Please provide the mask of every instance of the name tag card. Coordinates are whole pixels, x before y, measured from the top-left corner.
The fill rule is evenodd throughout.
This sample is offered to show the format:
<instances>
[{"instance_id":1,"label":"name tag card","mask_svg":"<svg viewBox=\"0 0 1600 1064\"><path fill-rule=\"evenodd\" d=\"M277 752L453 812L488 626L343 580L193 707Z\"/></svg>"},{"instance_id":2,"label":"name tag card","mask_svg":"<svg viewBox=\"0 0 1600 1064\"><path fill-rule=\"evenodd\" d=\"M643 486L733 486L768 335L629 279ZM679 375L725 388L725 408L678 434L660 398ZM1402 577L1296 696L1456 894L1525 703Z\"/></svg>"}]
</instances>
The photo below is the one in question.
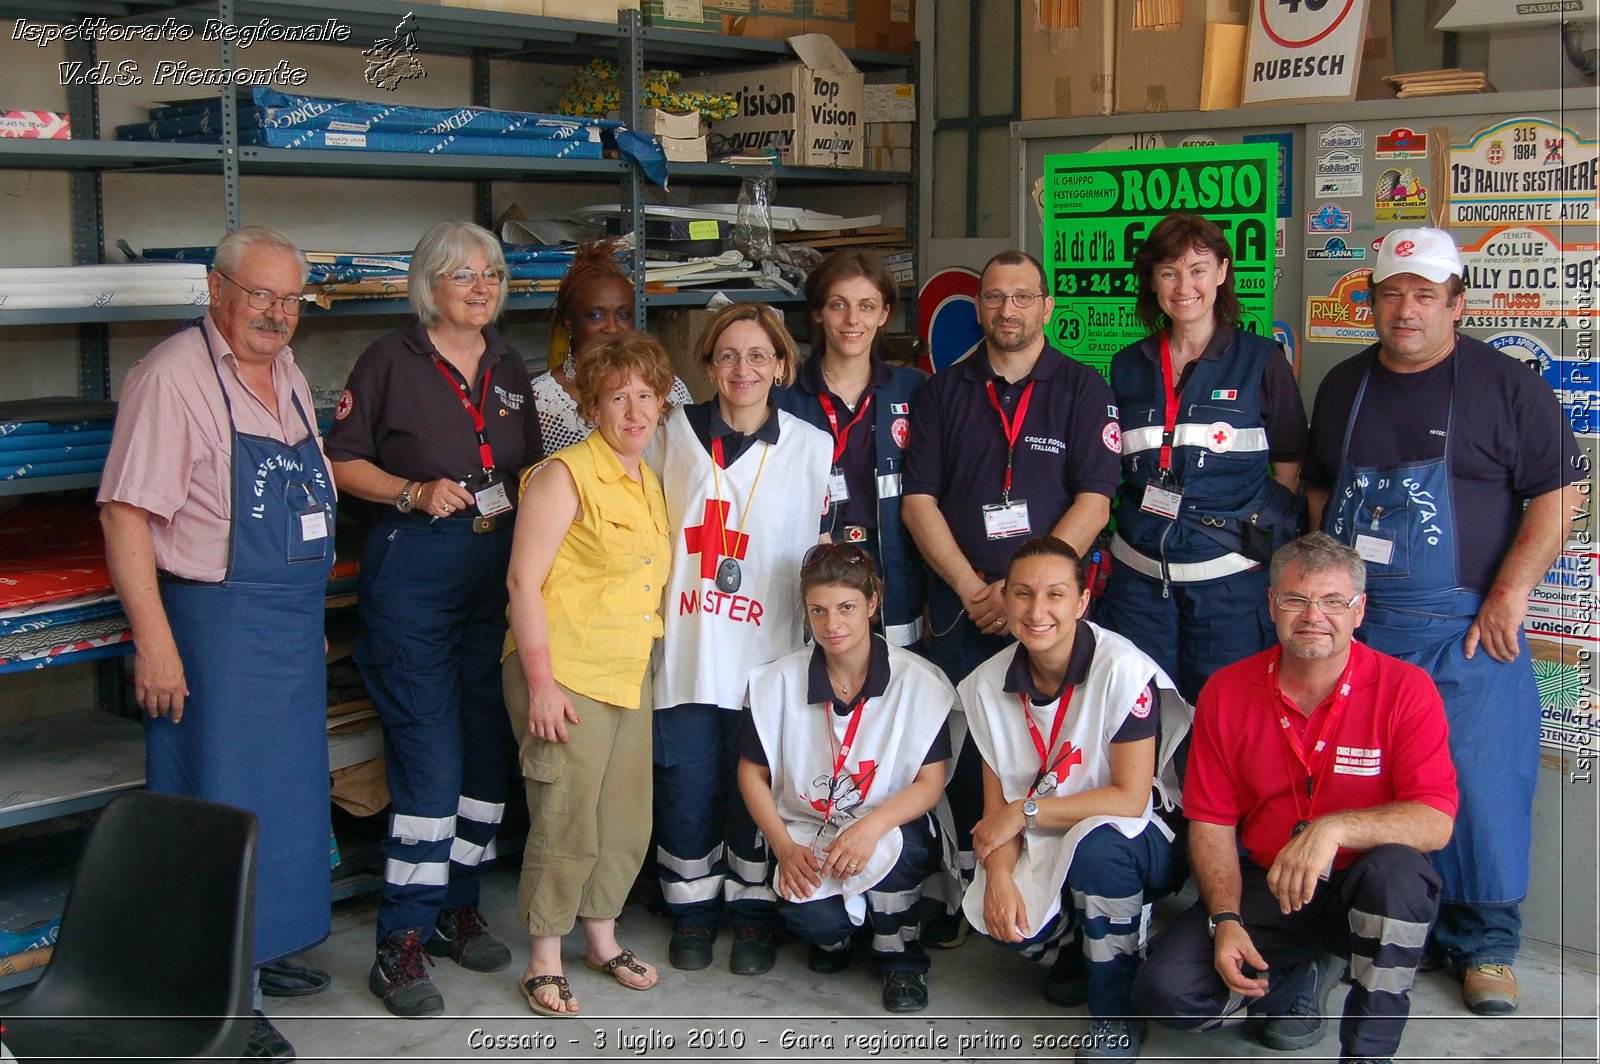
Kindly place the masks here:
<instances>
[{"instance_id":1,"label":"name tag card","mask_svg":"<svg viewBox=\"0 0 1600 1064\"><path fill-rule=\"evenodd\" d=\"M982 509L986 534L989 539L1005 539L1029 534L1031 528L1026 501L1021 499L1003 503L986 505Z\"/></svg>"}]
</instances>

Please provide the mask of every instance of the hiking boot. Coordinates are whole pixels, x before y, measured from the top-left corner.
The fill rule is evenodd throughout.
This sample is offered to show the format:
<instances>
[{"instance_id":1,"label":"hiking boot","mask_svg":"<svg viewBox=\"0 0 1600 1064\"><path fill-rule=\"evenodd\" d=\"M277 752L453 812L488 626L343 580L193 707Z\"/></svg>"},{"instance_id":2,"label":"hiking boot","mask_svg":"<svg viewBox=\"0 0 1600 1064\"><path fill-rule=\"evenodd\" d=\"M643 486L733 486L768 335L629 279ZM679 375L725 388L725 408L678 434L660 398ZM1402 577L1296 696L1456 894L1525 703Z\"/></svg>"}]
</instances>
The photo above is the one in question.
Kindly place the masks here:
<instances>
[{"instance_id":1,"label":"hiking boot","mask_svg":"<svg viewBox=\"0 0 1600 1064\"><path fill-rule=\"evenodd\" d=\"M469 904L453 909L443 910L439 913L432 937L424 944L428 954L452 958L462 967L472 971L491 972L504 969L511 964L511 951L507 946L487 933L486 924L477 905Z\"/></svg>"},{"instance_id":2,"label":"hiking boot","mask_svg":"<svg viewBox=\"0 0 1600 1064\"><path fill-rule=\"evenodd\" d=\"M705 925L682 924L674 928L669 945L669 963L674 969L690 971L707 968L712 962L712 946L716 937L716 928Z\"/></svg>"},{"instance_id":3,"label":"hiking boot","mask_svg":"<svg viewBox=\"0 0 1600 1064\"><path fill-rule=\"evenodd\" d=\"M970 927L964 915L959 911L953 914L942 911L923 924L920 936L921 944L927 949L948 950L958 948L967 940Z\"/></svg>"},{"instance_id":4,"label":"hiking boot","mask_svg":"<svg viewBox=\"0 0 1600 1064\"><path fill-rule=\"evenodd\" d=\"M1520 994L1516 978L1509 964L1486 963L1477 965L1467 970L1463 978L1463 998L1468 1008L1475 1013L1483 1015L1504 1015L1515 1011L1518 1007Z\"/></svg>"},{"instance_id":5,"label":"hiking boot","mask_svg":"<svg viewBox=\"0 0 1600 1064\"><path fill-rule=\"evenodd\" d=\"M735 940L731 949L729 971L734 974L745 975L763 975L774 967L776 954L776 939L772 931L749 927L736 927L734 931Z\"/></svg>"},{"instance_id":6,"label":"hiking boot","mask_svg":"<svg viewBox=\"0 0 1600 1064\"><path fill-rule=\"evenodd\" d=\"M245 1049L239 1060L243 1062L292 1062L297 1059L294 1047L270 1022L260 1010L255 1010L250 1035Z\"/></svg>"},{"instance_id":7,"label":"hiking boot","mask_svg":"<svg viewBox=\"0 0 1600 1064\"><path fill-rule=\"evenodd\" d=\"M890 971L883 974L883 985L882 1004L886 1011L897 1013L920 1011L928 1007L928 993L925 973L902 971Z\"/></svg>"},{"instance_id":8,"label":"hiking boot","mask_svg":"<svg viewBox=\"0 0 1600 1064\"><path fill-rule=\"evenodd\" d=\"M1085 1042L1076 1050L1076 1060L1113 1059L1138 1060L1147 1025L1142 1020L1110 1019L1097 1018L1092 1020Z\"/></svg>"},{"instance_id":9,"label":"hiking boot","mask_svg":"<svg viewBox=\"0 0 1600 1064\"><path fill-rule=\"evenodd\" d=\"M392 932L378 947L376 959L369 975L369 990L383 1000L385 1006L393 1015L404 1018L418 1018L442 1014L444 1010L444 999L428 975L426 966L434 964L424 949L420 930Z\"/></svg>"},{"instance_id":10,"label":"hiking boot","mask_svg":"<svg viewBox=\"0 0 1600 1064\"><path fill-rule=\"evenodd\" d=\"M1088 999L1088 980L1085 961L1082 953L1075 942L1069 940L1062 945L1060 954L1048 971L1042 983L1042 996L1047 1003L1064 1008L1074 1008L1086 1004Z\"/></svg>"},{"instance_id":11,"label":"hiking boot","mask_svg":"<svg viewBox=\"0 0 1600 1064\"><path fill-rule=\"evenodd\" d=\"M1304 1049L1318 1044L1326 1034L1327 1025L1324 1019L1328 997L1333 986L1339 982L1345 963L1344 959L1332 954L1322 954L1311 966L1302 990L1285 1015L1266 1017L1258 1032L1258 1039L1262 1045L1275 1050L1288 1051Z\"/></svg>"},{"instance_id":12,"label":"hiking boot","mask_svg":"<svg viewBox=\"0 0 1600 1064\"><path fill-rule=\"evenodd\" d=\"M837 949L829 949L813 943L809 948L807 965L809 970L815 973L829 975L844 971L850 966L852 957L851 946L847 943L844 947Z\"/></svg>"}]
</instances>

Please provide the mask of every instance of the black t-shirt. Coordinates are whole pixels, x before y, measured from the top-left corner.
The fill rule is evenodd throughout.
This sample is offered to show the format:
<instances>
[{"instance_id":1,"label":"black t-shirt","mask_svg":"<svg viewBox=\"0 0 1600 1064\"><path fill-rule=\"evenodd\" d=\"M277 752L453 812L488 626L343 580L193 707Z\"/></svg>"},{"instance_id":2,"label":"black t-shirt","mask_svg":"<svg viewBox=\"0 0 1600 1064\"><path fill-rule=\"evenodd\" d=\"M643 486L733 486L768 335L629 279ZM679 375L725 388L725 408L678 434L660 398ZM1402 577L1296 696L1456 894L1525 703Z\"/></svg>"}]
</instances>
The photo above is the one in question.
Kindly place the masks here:
<instances>
[{"instance_id":1,"label":"black t-shirt","mask_svg":"<svg viewBox=\"0 0 1600 1064\"><path fill-rule=\"evenodd\" d=\"M1587 477L1573 434L1549 385L1525 365L1470 337L1459 336L1455 352L1435 366L1416 373L1395 373L1376 359L1376 345L1334 367L1320 386L1313 408L1310 449L1301 475L1308 484L1331 489L1340 467L1342 445L1350 412L1364 372L1371 366L1371 375L1350 440L1350 459L1358 466L1390 467L1444 456L1454 391L1455 423L1450 445L1452 506L1462 586L1488 589L1516 535L1526 501Z\"/></svg>"},{"instance_id":2,"label":"black t-shirt","mask_svg":"<svg viewBox=\"0 0 1600 1064\"><path fill-rule=\"evenodd\" d=\"M331 461L367 460L392 475L425 482L441 478L456 480L481 475L482 463L474 425L457 392L436 367L441 364L481 410L495 465L514 492L520 470L545 457L528 371L521 356L489 325L483 329L486 347L474 382L465 382L454 366L433 357L434 347L423 324L414 319L407 328L384 336L369 346L353 367L324 445ZM490 383L485 396L484 377Z\"/></svg>"}]
</instances>

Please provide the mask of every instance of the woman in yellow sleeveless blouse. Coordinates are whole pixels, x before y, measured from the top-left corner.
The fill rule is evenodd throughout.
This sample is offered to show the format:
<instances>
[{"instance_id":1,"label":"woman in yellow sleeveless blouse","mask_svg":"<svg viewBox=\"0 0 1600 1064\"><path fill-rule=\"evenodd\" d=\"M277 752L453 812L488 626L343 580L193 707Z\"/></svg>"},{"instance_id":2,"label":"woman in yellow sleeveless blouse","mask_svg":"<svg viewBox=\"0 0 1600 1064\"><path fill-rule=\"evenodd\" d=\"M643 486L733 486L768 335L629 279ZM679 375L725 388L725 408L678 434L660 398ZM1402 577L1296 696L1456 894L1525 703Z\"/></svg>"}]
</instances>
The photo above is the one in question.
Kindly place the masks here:
<instances>
[{"instance_id":1,"label":"woman in yellow sleeveless blouse","mask_svg":"<svg viewBox=\"0 0 1600 1064\"><path fill-rule=\"evenodd\" d=\"M568 1017L580 1011L562 967L561 937L581 920L589 946L585 964L631 989L647 990L656 984L657 970L618 944L614 924L647 850L651 797L651 698L647 674L652 643L662 634L660 607L671 558L666 505L656 475L640 460L662 417L674 378L667 355L654 338L627 332L586 347L576 366L581 411L597 428L587 439L558 452L526 474L510 567L510 632L503 672L506 702L519 743L531 819L517 906L530 934L531 959L518 984L533 1011Z\"/></svg>"}]
</instances>

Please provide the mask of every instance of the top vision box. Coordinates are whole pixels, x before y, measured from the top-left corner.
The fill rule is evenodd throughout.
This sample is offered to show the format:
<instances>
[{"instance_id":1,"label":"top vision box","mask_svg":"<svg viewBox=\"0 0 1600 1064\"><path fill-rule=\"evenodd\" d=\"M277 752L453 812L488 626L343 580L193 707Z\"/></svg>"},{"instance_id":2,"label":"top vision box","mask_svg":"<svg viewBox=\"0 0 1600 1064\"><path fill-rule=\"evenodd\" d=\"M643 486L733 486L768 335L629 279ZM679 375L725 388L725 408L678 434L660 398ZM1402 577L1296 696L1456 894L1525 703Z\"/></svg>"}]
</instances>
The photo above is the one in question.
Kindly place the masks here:
<instances>
[{"instance_id":1,"label":"top vision box","mask_svg":"<svg viewBox=\"0 0 1600 1064\"><path fill-rule=\"evenodd\" d=\"M684 80L679 89L733 94L740 104L738 116L711 124L710 153L714 156L777 149L784 164L859 169L863 163L863 133L864 79L836 44L825 35L811 34L788 39L799 61L741 72L725 73Z\"/></svg>"}]
</instances>

